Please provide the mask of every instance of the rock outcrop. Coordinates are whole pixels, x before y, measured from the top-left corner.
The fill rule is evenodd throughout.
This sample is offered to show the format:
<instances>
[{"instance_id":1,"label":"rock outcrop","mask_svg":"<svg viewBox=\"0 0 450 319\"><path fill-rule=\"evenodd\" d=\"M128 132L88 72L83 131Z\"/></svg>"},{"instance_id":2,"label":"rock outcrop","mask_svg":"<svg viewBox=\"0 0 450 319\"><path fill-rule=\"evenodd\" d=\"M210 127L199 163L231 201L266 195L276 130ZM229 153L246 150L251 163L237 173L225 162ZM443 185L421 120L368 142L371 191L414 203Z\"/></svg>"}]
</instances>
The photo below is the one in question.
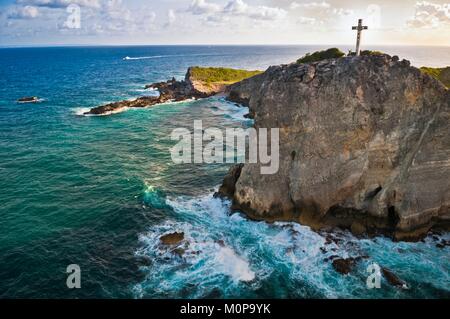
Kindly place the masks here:
<instances>
[{"instance_id":1,"label":"rock outcrop","mask_svg":"<svg viewBox=\"0 0 450 319\"><path fill-rule=\"evenodd\" d=\"M175 233L171 233L161 236L160 239L161 243L165 245L176 245L180 243L180 242L184 240L184 233L183 233L173 232Z\"/></svg>"},{"instance_id":2,"label":"rock outcrop","mask_svg":"<svg viewBox=\"0 0 450 319\"><path fill-rule=\"evenodd\" d=\"M118 113L128 108L140 108L147 107L168 102L178 102L186 100L205 98L212 96L225 91L225 87L206 87L201 81L197 81L192 77L190 68L189 67L184 81L178 81L174 78L165 82L159 82L144 86L147 89L154 89L160 94L156 96L146 96L133 100L126 100L108 104L94 108L83 114L86 115L101 115Z\"/></svg>"},{"instance_id":3,"label":"rock outcrop","mask_svg":"<svg viewBox=\"0 0 450 319\"><path fill-rule=\"evenodd\" d=\"M386 233L399 240L416 240L428 232L432 226L448 227L450 220L450 92L438 81L411 66L408 61L385 55L375 55L326 60L309 64L294 64L271 67L264 73L230 86L227 90L229 100L247 104L256 128L280 128L280 169L276 175L260 175L260 164L245 164L239 172L232 199L235 207L253 219L274 221L279 220L297 221L317 229L332 226L342 227L371 234ZM233 176L228 181L237 176L236 171L232 171ZM225 190L234 189L227 184Z\"/></svg>"},{"instance_id":4,"label":"rock outcrop","mask_svg":"<svg viewBox=\"0 0 450 319\"><path fill-rule=\"evenodd\" d=\"M30 97L23 97L17 100L18 103L37 103L41 100L38 97L34 96Z\"/></svg>"}]
</instances>

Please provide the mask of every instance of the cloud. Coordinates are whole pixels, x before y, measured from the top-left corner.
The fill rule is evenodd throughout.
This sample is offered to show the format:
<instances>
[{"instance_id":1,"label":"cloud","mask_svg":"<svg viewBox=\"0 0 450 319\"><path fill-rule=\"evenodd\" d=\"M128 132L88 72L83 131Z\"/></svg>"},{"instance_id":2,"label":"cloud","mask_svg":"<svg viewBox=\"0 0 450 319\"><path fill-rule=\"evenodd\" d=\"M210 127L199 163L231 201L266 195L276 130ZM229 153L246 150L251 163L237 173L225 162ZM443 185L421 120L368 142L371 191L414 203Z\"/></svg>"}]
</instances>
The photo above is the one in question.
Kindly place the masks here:
<instances>
[{"instance_id":1,"label":"cloud","mask_svg":"<svg viewBox=\"0 0 450 319\"><path fill-rule=\"evenodd\" d=\"M167 14L167 23L163 26L166 28L170 27L171 26L176 22L177 18L174 10L170 8Z\"/></svg>"},{"instance_id":2,"label":"cloud","mask_svg":"<svg viewBox=\"0 0 450 319\"><path fill-rule=\"evenodd\" d=\"M414 16L406 22L408 26L414 28L436 28L445 25L450 25L450 3L444 4L441 5L425 1L417 2L415 6L416 11Z\"/></svg>"},{"instance_id":3,"label":"cloud","mask_svg":"<svg viewBox=\"0 0 450 319\"><path fill-rule=\"evenodd\" d=\"M18 7L13 7L7 14L7 18L12 19L31 19L35 18L39 16L39 11L37 7L30 6L26 6L22 7L16 6Z\"/></svg>"},{"instance_id":4,"label":"cloud","mask_svg":"<svg viewBox=\"0 0 450 319\"><path fill-rule=\"evenodd\" d=\"M68 27L66 22L67 16L65 13L61 15L57 24L60 32L73 34L94 36L97 35L128 35L143 34L151 32L156 29L155 21L156 19L156 14L148 8L144 6L139 7L139 9L127 7L122 0L106 0L100 2L100 8L86 8L81 12L82 16L81 28L75 30Z\"/></svg>"},{"instance_id":5,"label":"cloud","mask_svg":"<svg viewBox=\"0 0 450 319\"><path fill-rule=\"evenodd\" d=\"M333 22L337 19L346 16L351 15L354 13L352 10L343 8L335 7L327 2L324 1L320 2L314 2L304 3L292 2L289 7L292 10L296 10L301 16L297 19L297 23L302 24L315 25L321 25Z\"/></svg>"},{"instance_id":6,"label":"cloud","mask_svg":"<svg viewBox=\"0 0 450 319\"><path fill-rule=\"evenodd\" d=\"M219 5L212 3L210 3L205 0L193 0L187 11L195 15L211 14L214 13L218 12L222 9Z\"/></svg>"},{"instance_id":7,"label":"cloud","mask_svg":"<svg viewBox=\"0 0 450 319\"><path fill-rule=\"evenodd\" d=\"M17 4L25 5L29 5L38 7L57 8L65 8L72 4L75 4L84 7L96 8L100 8L101 4L100 0L16 0Z\"/></svg>"},{"instance_id":8,"label":"cloud","mask_svg":"<svg viewBox=\"0 0 450 319\"><path fill-rule=\"evenodd\" d=\"M242 0L231 0L223 6L214 3L210 3L205 0L194 0L187 10L187 11L195 15L205 15L207 16L206 20L215 22L228 20L233 17L243 17L258 20L276 20L282 18L287 15L287 11L278 7L258 6L249 5Z\"/></svg>"},{"instance_id":9,"label":"cloud","mask_svg":"<svg viewBox=\"0 0 450 319\"><path fill-rule=\"evenodd\" d=\"M251 6L247 4L242 0L231 0L225 7L223 11L225 13L236 15L246 16L250 18L256 19L267 20L276 20L282 18L287 15L287 11L283 9L275 7L261 6Z\"/></svg>"}]
</instances>

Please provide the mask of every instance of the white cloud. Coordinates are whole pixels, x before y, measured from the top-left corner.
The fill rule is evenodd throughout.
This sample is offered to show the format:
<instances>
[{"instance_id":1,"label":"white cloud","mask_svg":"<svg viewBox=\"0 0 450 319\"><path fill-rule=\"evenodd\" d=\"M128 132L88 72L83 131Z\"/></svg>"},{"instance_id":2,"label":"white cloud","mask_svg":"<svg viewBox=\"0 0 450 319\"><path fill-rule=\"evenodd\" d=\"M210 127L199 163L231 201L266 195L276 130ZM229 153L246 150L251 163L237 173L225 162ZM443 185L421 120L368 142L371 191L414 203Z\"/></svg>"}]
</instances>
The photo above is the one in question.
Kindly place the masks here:
<instances>
[{"instance_id":1,"label":"white cloud","mask_svg":"<svg viewBox=\"0 0 450 319\"><path fill-rule=\"evenodd\" d=\"M275 7L249 5L242 0L230 0L224 7L214 3L210 3L205 0L194 0L187 10L189 12L196 15L207 15L206 21L225 21L232 17L243 17L258 20L276 20L286 16L287 15L287 11L283 9Z\"/></svg>"},{"instance_id":2,"label":"white cloud","mask_svg":"<svg viewBox=\"0 0 450 319\"><path fill-rule=\"evenodd\" d=\"M193 0L187 11L193 13L191 14L197 15L210 14L215 13L221 10L220 6L214 3L210 3L205 0Z\"/></svg>"},{"instance_id":3,"label":"white cloud","mask_svg":"<svg viewBox=\"0 0 450 319\"><path fill-rule=\"evenodd\" d=\"M415 6L416 11L414 16L406 22L408 26L414 28L434 28L439 27L445 25L450 25L450 3L440 5L440 4L431 3L426 1L417 2Z\"/></svg>"},{"instance_id":4,"label":"white cloud","mask_svg":"<svg viewBox=\"0 0 450 319\"><path fill-rule=\"evenodd\" d=\"M268 20L276 20L284 17L288 13L283 9L275 7L261 6L251 6L247 4L242 0L232 0L224 7L224 12L227 13L245 16L255 19Z\"/></svg>"},{"instance_id":5,"label":"white cloud","mask_svg":"<svg viewBox=\"0 0 450 319\"><path fill-rule=\"evenodd\" d=\"M166 22L165 27L169 27L173 25L176 22L177 18L174 10L172 9L170 9L167 14L167 24Z\"/></svg>"},{"instance_id":6,"label":"white cloud","mask_svg":"<svg viewBox=\"0 0 450 319\"><path fill-rule=\"evenodd\" d=\"M324 1L320 2L314 2L304 3L292 2L289 7L292 10L296 10L301 16L296 20L300 24L318 24L322 25L328 23L333 22L337 19L346 16L351 15L354 13L352 10L343 8L335 7L327 2Z\"/></svg>"},{"instance_id":7,"label":"white cloud","mask_svg":"<svg viewBox=\"0 0 450 319\"><path fill-rule=\"evenodd\" d=\"M305 17L300 17L297 19L297 23L303 25L313 25L317 24L317 20L315 18Z\"/></svg>"},{"instance_id":8,"label":"white cloud","mask_svg":"<svg viewBox=\"0 0 450 319\"><path fill-rule=\"evenodd\" d=\"M231 1L227 3L224 9L224 12L234 14L245 14L249 9L249 7L244 1L240 0L231 0Z\"/></svg>"},{"instance_id":9,"label":"white cloud","mask_svg":"<svg viewBox=\"0 0 450 319\"><path fill-rule=\"evenodd\" d=\"M7 17L11 19L31 19L35 18L39 16L39 11L37 7L30 6L26 6L22 7L16 6L18 7L14 7L7 13Z\"/></svg>"},{"instance_id":10,"label":"white cloud","mask_svg":"<svg viewBox=\"0 0 450 319\"><path fill-rule=\"evenodd\" d=\"M30 5L39 7L58 8L65 8L72 4L75 4L84 7L96 8L100 8L101 4L100 0L17 0L15 1L19 4L26 5Z\"/></svg>"}]
</instances>

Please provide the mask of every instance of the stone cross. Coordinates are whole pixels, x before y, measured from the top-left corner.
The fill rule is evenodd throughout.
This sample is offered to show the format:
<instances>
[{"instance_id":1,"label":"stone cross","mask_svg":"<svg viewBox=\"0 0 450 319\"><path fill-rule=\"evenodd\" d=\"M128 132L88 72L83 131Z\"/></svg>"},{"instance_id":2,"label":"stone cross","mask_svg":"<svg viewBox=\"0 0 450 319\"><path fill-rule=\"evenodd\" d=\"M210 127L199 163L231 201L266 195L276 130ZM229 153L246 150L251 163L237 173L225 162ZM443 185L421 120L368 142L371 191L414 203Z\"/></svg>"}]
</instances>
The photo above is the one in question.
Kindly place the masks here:
<instances>
[{"instance_id":1,"label":"stone cross","mask_svg":"<svg viewBox=\"0 0 450 319\"><path fill-rule=\"evenodd\" d=\"M352 30L357 30L357 36L356 51L356 55L359 56L360 54L360 47L362 31L368 29L368 26L363 26L363 21L364 20L360 19L358 21L358 26L354 26L353 25Z\"/></svg>"}]
</instances>

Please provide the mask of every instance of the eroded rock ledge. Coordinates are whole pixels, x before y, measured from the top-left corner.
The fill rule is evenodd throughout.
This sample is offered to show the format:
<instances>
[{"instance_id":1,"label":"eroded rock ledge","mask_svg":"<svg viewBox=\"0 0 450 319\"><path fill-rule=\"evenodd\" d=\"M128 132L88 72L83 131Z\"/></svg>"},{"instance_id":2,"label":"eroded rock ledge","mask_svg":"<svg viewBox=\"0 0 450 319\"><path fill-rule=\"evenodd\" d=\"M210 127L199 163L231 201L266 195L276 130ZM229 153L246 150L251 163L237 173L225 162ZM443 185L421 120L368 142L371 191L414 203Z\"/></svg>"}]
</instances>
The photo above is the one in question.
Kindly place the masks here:
<instances>
[{"instance_id":1,"label":"eroded rock ledge","mask_svg":"<svg viewBox=\"0 0 450 319\"><path fill-rule=\"evenodd\" d=\"M296 221L320 229L332 227L350 228L356 234L388 234L399 240L418 240L433 227L449 228L450 221L450 93L440 82L412 67L408 61L385 55L334 59L308 64L294 64L271 67L264 73L231 86L227 89L228 99L248 105L256 128L280 128L280 171L274 175L261 175L259 164L246 164L242 167L234 167L226 179L221 195L232 197L235 209L242 211L253 219L273 221ZM234 187L229 184L236 179Z\"/></svg>"},{"instance_id":2,"label":"eroded rock ledge","mask_svg":"<svg viewBox=\"0 0 450 319\"><path fill-rule=\"evenodd\" d=\"M165 82L154 83L146 86L145 89L154 89L160 94L156 96L146 96L138 98L134 100L126 100L95 107L83 115L102 115L118 113L128 108L140 108L147 107L168 102L178 102L186 100L205 98L213 96L224 92L228 85L232 84L260 73L260 71L251 71L223 68L190 67L187 72L184 80L178 81L174 78Z\"/></svg>"},{"instance_id":3,"label":"eroded rock ledge","mask_svg":"<svg viewBox=\"0 0 450 319\"><path fill-rule=\"evenodd\" d=\"M219 91L210 90L207 92L199 90L191 80L189 76L189 70L184 81L178 81L174 78L165 82L154 83L146 86L146 89L153 89L159 92L159 96L146 96L133 100L127 100L96 107L85 113L85 115L101 115L117 113L127 108L140 108L147 107L168 102L177 102L192 99L206 98L221 92Z\"/></svg>"}]
</instances>

